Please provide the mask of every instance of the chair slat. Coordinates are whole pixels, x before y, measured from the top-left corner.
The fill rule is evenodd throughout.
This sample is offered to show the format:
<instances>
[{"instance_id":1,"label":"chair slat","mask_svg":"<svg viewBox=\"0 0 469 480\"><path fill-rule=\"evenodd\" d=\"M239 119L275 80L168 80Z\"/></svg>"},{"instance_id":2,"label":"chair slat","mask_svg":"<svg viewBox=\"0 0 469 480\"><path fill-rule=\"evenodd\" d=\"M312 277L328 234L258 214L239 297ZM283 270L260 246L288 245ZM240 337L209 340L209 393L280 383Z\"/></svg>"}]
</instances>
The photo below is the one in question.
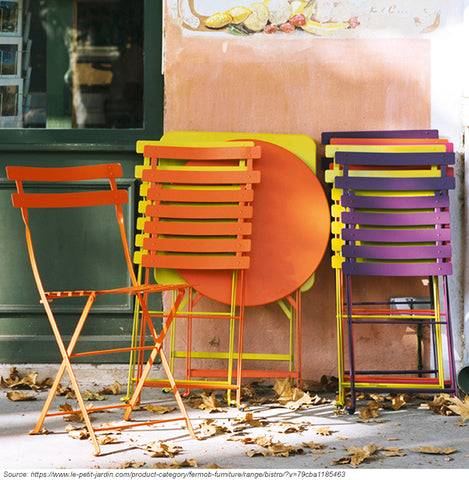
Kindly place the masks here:
<instances>
[{"instance_id":1,"label":"chair slat","mask_svg":"<svg viewBox=\"0 0 469 480\"><path fill-rule=\"evenodd\" d=\"M424 262L420 263L378 263L344 262L342 265L342 272L346 275L365 275L388 276L428 276L451 275L452 271L452 264L448 262L444 263L428 263Z\"/></svg>"},{"instance_id":2,"label":"chair slat","mask_svg":"<svg viewBox=\"0 0 469 480\"><path fill-rule=\"evenodd\" d=\"M231 239L222 239L178 238L158 238L151 237L143 239L143 249L150 251L181 252L191 252L195 253L212 252L230 252L234 253L239 252L249 252L251 248L251 242L249 239L239 240L235 238Z\"/></svg>"},{"instance_id":3,"label":"chair slat","mask_svg":"<svg viewBox=\"0 0 469 480\"><path fill-rule=\"evenodd\" d=\"M172 268L180 270L188 269L215 270L245 269L249 268L250 262L250 257L246 256L225 256L221 255L217 256L203 255L153 255L143 254L141 259L143 267L156 268Z\"/></svg>"},{"instance_id":4,"label":"chair slat","mask_svg":"<svg viewBox=\"0 0 469 480\"><path fill-rule=\"evenodd\" d=\"M455 163L455 156L454 152L422 152L402 153L380 152L349 152L339 151L335 153L335 163L342 165L354 165L385 166L413 166L436 165L451 165Z\"/></svg>"},{"instance_id":5,"label":"chair slat","mask_svg":"<svg viewBox=\"0 0 469 480\"><path fill-rule=\"evenodd\" d=\"M431 225L450 224L450 216L449 212L420 212L404 213L400 212L396 213L388 213L358 212L342 212L341 221L346 224L374 225L389 226ZM389 230L389 236L395 235L399 235L399 230Z\"/></svg>"},{"instance_id":6,"label":"chair slat","mask_svg":"<svg viewBox=\"0 0 469 480\"><path fill-rule=\"evenodd\" d=\"M396 247L392 246L349 245L342 245L342 255L347 258L375 259L392 260L427 259L443 259L451 257L451 245L423 245L401 246Z\"/></svg>"},{"instance_id":7,"label":"chair slat","mask_svg":"<svg viewBox=\"0 0 469 480\"><path fill-rule=\"evenodd\" d=\"M340 189L363 190L390 191L415 191L438 190L449 190L455 188L455 181L454 177L430 177L408 178L386 178L364 177L357 177L337 176L335 179L335 187Z\"/></svg>"},{"instance_id":8,"label":"chair slat","mask_svg":"<svg viewBox=\"0 0 469 480\"><path fill-rule=\"evenodd\" d=\"M10 166L6 167L8 180L15 180L41 182L57 182L80 181L98 179L102 179L108 177L122 177L123 174L121 164L106 164L102 165L91 165L76 167L66 167L54 168Z\"/></svg>"},{"instance_id":9,"label":"chair slat","mask_svg":"<svg viewBox=\"0 0 469 480\"><path fill-rule=\"evenodd\" d=\"M239 171L209 171L165 170L149 169L151 170L144 170L142 174L142 180L150 182L178 184L216 184L224 185L254 183L260 183L260 171L241 170Z\"/></svg>"},{"instance_id":10,"label":"chair slat","mask_svg":"<svg viewBox=\"0 0 469 480\"><path fill-rule=\"evenodd\" d=\"M251 202L254 197L254 193L252 189L236 189L230 190L222 189L200 190L202 189L192 190L188 189L156 188L149 188L147 196L148 199L154 201L187 202L215 202L219 203L224 202Z\"/></svg>"},{"instance_id":11,"label":"chair slat","mask_svg":"<svg viewBox=\"0 0 469 480\"><path fill-rule=\"evenodd\" d=\"M149 204L146 209L146 215L150 217L171 218L200 219L208 219L251 218L253 214L253 207L249 206L240 206L224 205L216 206L212 205L206 206L185 206L163 205L159 205Z\"/></svg>"},{"instance_id":12,"label":"chair slat","mask_svg":"<svg viewBox=\"0 0 469 480\"><path fill-rule=\"evenodd\" d=\"M436 208L445 208L449 207L449 195L407 196L370 196L349 194L341 196L340 205L344 207L359 208L392 209L413 209Z\"/></svg>"},{"instance_id":13,"label":"chair slat","mask_svg":"<svg viewBox=\"0 0 469 480\"><path fill-rule=\"evenodd\" d=\"M347 131L325 132L321 133L321 141L323 145L329 144L332 137L349 138L438 138L439 134L438 130L432 129L424 130L420 129L412 130L397 130L363 131Z\"/></svg>"},{"instance_id":14,"label":"chair slat","mask_svg":"<svg viewBox=\"0 0 469 480\"><path fill-rule=\"evenodd\" d=\"M151 234L182 235L192 235L199 236L204 235L211 236L248 235L252 234L252 224L249 222L197 222L157 221L147 221L144 225L144 232Z\"/></svg>"},{"instance_id":15,"label":"chair slat","mask_svg":"<svg viewBox=\"0 0 469 480\"><path fill-rule=\"evenodd\" d=\"M199 147L160 145L146 145L144 148L144 156L148 158L166 158L186 160L221 160L244 159L251 158L255 159L261 157L261 147L257 146L240 146L230 145L206 148L204 147Z\"/></svg>"},{"instance_id":16,"label":"chair slat","mask_svg":"<svg viewBox=\"0 0 469 480\"><path fill-rule=\"evenodd\" d=\"M14 193L12 196L13 206L21 208L63 208L82 207L102 205L121 204L128 203L128 193L124 190L116 191L96 191L67 193L23 194Z\"/></svg>"},{"instance_id":17,"label":"chair slat","mask_svg":"<svg viewBox=\"0 0 469 480\"><path fill-rule=\"evenodd\" d=\"M445 242L451 240L451 230L448 228L430 228L406 229L392 230L390 235L390 229L350 228L342 230L341 235L342 240L350 241L373 242L385 242L389 243L394 242Z\"/></svg>"}]
</instances>

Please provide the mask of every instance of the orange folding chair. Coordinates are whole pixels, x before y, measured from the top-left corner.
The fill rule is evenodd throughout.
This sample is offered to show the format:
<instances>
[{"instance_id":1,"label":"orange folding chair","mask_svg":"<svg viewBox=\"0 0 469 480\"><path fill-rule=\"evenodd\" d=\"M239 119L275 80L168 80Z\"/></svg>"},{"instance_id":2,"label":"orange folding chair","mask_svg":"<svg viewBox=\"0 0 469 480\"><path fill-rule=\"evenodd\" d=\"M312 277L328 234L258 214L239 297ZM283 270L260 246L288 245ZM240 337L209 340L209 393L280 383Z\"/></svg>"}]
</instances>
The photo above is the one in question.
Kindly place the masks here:
<instances>
[{"instance_id":1,"label":"orange folding chair","mask_svg":"<svg viewBox=\"0 0 469 480\"><path fill-rule=\"evenodd\" d=\"M187 321L185 340L186 349L179 358L185 359L185 379L176 380L178 387L195 388L226 389L229 403L231 390L236 390L236 404L240 405L241 396L243 331L244 327L244 272L250 266L252 202L254 197L252 185L260 181L260 172L253 169L253 160L260 157L260 147L256 147L250 142L221 143L206 145L167 145L155 143L144 147L145 158L151 159L151 164L142 169L142 179L145 190L139 209L145 216L140 224L142 231L141 239L137 242L143 249L136 253L135 262L151 268L145 268L142 277L147 282L150 277L150 269L154 268L156 281L160 282L179 273L183 276L185 271L199 271L203 275L215 276L226 292L225 305L230 305L228 309L207 312L195 307L204 296L197 289L197 285L189 288L187 297L184 301L184 310L177 311L176 316ZM195 352L192 343L193 334L198 330L192 325L197 318L197 323L209 319L215 319L227 322L229 329L227 349L221 354L210 352ZM141 352L138 358L131 359L130 382L154 387L166 382L159 379L145 379L148 372L142 375L143 357ZM209 365L205 368L194 368L193 360L208 359ZM140 345L144 345L146 326L142 323L139 340L133 339ZM172 368L175 360L173 344L176 333L173 328L170 351ZM220 369L213 366L216 362L224 364ZM157 318L159 312L150 312Z\"/></svg>"},{"instance_id":2,"label":"orange folding chair","mask_svg":"<svg viewBox=\"0 0 469 480\"><path fill-rule=\"evenodd\" d=\"M170 421L184 420L190 434L195 437L194 431L162 348L162 343L174 317L174 313L185 294L188 285L162 285L138 284L134 271L126 234L122 204L129 202L126 190L118 189L116 179L122 176L122 167L118 164L58 168L46 168L10 166L6 168L8 179L16 182L17 193L12 194L13 205L21 209L25 230L28 251L36 285L61 355L62 361L37 423L31 434L39 433L46 417L76 413L81 413L95 449L95 455L100 454L100 446L95 433L113 428L121 429L139 425L145 425ZM130 277L129 285L122 288L105 290L45 291L36 260L29 220L30 216L39 215L42 209L82 207L97 207L106 206L114 207L121 238L124 254ZM125 407L124 420L128 420L134 407L139 400L142 383L137 386L132 397L128 402L110 406L98 407L86 406L72 366L72 359L93 355L98 355L135 350L144 348L150 351L149 364L159 356L177 401L182 417L154 421L136 422L113 427L95 428L90 419L89 412ZM149 330L153 339L152 345L93 351L75 351L79 338L92 307L97 297L105 294L132 295L137 296L141 309L143 321ZM87 300L67 347L51 307L52 301L84 296ZM166 315L164 325L160 332L156 331L146 306L149 293L175 289L179 292L173 309ZM60 382L65 372L67 372L79 406L75 412L49 412ZM73 192L61 193L32 193L34 186L33 182L47 183L51 182L63 185L73 181ZM96 180L109 181L109 188L97 191ZM92 251L88 259L95 265L97 252ZM78 185L82 186L81 191L77 192ZM145 368L143 376L150 370Z\"/></svg>"}]
</instances>

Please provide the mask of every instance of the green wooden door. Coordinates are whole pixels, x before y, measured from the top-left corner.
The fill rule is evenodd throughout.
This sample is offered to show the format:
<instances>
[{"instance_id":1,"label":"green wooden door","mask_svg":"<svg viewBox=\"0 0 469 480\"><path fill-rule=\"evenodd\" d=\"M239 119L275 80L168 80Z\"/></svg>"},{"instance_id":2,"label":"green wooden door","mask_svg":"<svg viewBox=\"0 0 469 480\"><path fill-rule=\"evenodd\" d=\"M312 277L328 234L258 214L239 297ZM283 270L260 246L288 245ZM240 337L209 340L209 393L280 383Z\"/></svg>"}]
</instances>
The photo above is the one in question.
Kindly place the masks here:
<instances>
[{"instance_id":1,"label":"green wooden door","mask_svg":"<svg viewBox=\"0 0 469 480\"><path fill-rule=\"evenodd\" d=\"M162 134L163 98L163 82L161 72L161 4L152 0L47 0L47 2L29 2L33 11L18 11L22 46L28 53L27 32L37 42L43 41L45 55L30 45L29 74L24 52L17 79L8 79L8 88L21 89L20 106L14 112L16 124L7 124L14 117L4 110L0 118L0 208L2 213L0 225L0 362L9 364L55 362L60 358L35 287L28 258L20 212L12 206L10 197L15 186L6 179L5 166L10 165L67 166L117 162L122 164L125 176L119 183L128 191L130 200L125 213L130 246L133 242L138 186L133 174L135 166L141 160L135 152L135 142L140 139L158 139ZM120 245L111 241L116 232L114 211L104 208L97 214L86 209L59 212L59 222L63 229L51 240L46 237L57 218L51 212L41 211L33 221L38 262L46 289L73 288L81 284L83 288L110 288L129 284ZM96 349L129 345L133 312L133 300L124 295L99 299L82 336L82 342ZM124 56L118 42L124 41L126 50L135 39L140 39L142 65L142 84L139 88L134 78L123 87L126 96L123 101L112 97L110 79L117 79L114 68ZM64 337L72 333L83 302L75 299L52 304ZM91 269L83 267L80 254L103 254ZM123 354L105 359L109 362L127 362L129 355ZM131 69L129 76L138 77L137 72ZM37 190L46 189L46 185L36 185ZM63 255L68 261L58 260Z\"/></svg>"}]
</instances>

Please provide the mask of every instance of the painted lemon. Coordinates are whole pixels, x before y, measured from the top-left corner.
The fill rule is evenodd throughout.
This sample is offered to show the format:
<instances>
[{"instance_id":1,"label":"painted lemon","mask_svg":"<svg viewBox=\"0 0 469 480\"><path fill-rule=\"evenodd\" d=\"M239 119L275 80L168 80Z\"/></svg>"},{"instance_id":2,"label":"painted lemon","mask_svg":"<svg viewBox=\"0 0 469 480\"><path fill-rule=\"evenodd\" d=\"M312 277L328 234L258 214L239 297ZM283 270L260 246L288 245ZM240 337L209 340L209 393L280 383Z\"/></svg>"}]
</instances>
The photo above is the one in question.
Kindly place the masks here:
<instances>
[{"instance_id":1,"label":"painted lemon","mask_svg":"<svg viewBox=\"0 0 469 480\"><path fill-rule=\"evenodd\" d=\"M244 25L250 30L255 32L261 31L266 27L269 17L269 10L263 3L257 2L250 5L249 8L251 11L251 13L244 22Z\"/></svg>"},{"instance_id":2,"label":"painted lemon","mask_svg":"<svg viewBox=\"0 0 469 480\"><path fill-rule=\"evenodd\" d=\"M246 7L240 6L229 9L226 13L232 16L232 23L237 24L244 22L249 16L252 13L250 9Z\"/></svg>"},{"instance_id":3,"label":"painted lemon","mask_svg":"<svg viewBox=\"0 0 469 480\"><path fill-rule=\"evenodd\" d=\"M222 13L219 12L212 15L206 19L204 23L206 27L215 29L222 28L226 26L231 23L232 23L232 18L230 14L226 12Z\"/></svg>"}]
</instances>

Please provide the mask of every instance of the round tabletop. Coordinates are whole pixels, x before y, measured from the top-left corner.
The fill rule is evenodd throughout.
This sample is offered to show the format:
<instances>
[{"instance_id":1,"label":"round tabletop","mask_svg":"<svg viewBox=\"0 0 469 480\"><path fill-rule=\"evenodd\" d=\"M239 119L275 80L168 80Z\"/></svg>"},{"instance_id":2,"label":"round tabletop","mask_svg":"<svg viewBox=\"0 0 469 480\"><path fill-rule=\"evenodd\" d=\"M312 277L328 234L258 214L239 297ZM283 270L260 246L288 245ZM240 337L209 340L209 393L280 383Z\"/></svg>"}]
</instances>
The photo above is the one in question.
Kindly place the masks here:
<instances>
[{"instance_id":1,"label":"round tabletop","mask_svg":"<svg viewBox=\"0 0 469 480\"><path fill-rule=\"evenodd\" d=\"M311 169L298 157L288 150L272 143L258 140L253 140L256 145L260 145L262 149L262 157L254 162L254 168L261 171L261 182L254 185L254 209L250 268L245 271L245 306L264 305L282 299L300 287L312 276L322 259L329 240L330 228L329 204L321 184ZM179 274L187 282L193 285L203 295L226 304L230 304L231 272L223 271L208 271L180 270ZM252 140L248 138L240 140Z\"/></svg>"}]
</instances>

